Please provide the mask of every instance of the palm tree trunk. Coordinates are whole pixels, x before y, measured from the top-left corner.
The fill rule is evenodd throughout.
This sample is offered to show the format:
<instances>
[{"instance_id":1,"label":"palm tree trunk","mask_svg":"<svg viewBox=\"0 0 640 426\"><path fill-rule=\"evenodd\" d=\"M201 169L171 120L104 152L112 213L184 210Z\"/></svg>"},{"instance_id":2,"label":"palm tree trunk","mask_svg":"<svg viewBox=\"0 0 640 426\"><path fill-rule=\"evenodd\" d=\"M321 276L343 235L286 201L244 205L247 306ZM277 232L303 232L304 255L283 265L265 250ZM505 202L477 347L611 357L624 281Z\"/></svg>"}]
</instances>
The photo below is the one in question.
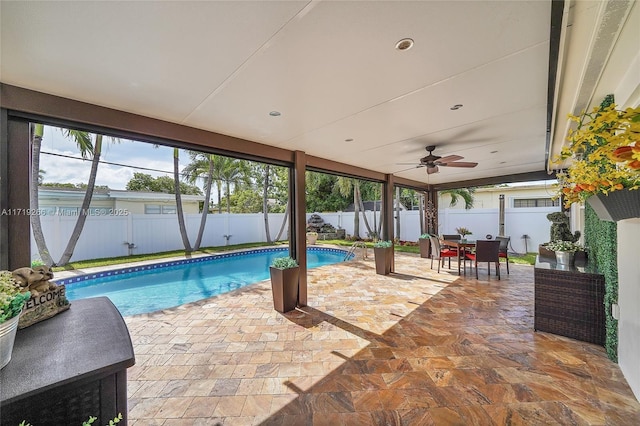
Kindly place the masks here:
<instances>
[{"instance_id":1,"label":"palm tree trunk","mask_svg":"<svg viewBox=\"0 0 640 426\"><path fill-rule=\"evenodd\" d=\"M221 182L218 178L218 180L216 180L217 191L218 207L218 213L220 214L222 213L221 198L221 192L222 188L221 186Z\"/></svg>"},{"instance_id":2,"label":"palm tree trunk","mask_svg":"<svg viewBox=\"0 0 640 426\"><path fill-rule=\"evenodd\" d=\"M205 197L203 209L198 233L197 238L194 245L193 250L199 250L201 243L209 211L209 207L211 191L212 184L213 168L213 162L209 155L209 166L206 184L205 191Z\"/></svg>"},{"instance_id":3,"label":"palm tree trunk","mask_svg":"<svg viewBox=\"0 0 640 426\"><path fill-rule=\"evenodd\" d=\"M396 186L396 233L395 238L399 240L400 236L400 188Z\"/></svg>"},{"instance_id":4,"label":"palm tree trunk","mask_svg":"<svg viewBox=\"0 0 640 426\"><path fill-rule=\"evenodd\" d=\"M35 124L32 143L32 162L31 179L30 202L30 208L37 212L39 211L38 189L40 166L40 152L44 129L43 124ZM33 213L30 217L31 227L41 260L48 266L52 266L54 262L47 247L41 225L40 216Z\"/></svg>"},{"instance_id":5,"label":"palm tree trunk","mask_svg":"<svg viewBox=\"0 0 640 426\"><path fill-rule=\"evenodd\" d=\"M281 238L285 228L285 226L287 222L290 210L290 197L287 202L287 203L283 220L281 227L275 239L275 241L279 241Z\"/></svg>"},{"instance_id":6,"label":"palm tree trunk","mask_svg":"<svg viewBox=\"0 0 640 426\"><path fill-rule=\"evenodd\" d=\"M76 245L85 224L91 201L94 190L98 167L101 154L102 139L102 135L97 134L94 146L91 168L89 179L87 183L87 188L76 223L68 243L58 264L59 266L66 265L70 260L73 254Z\"/></svg>"},{"instance_id":7,"label":"palm tree trunk","mask_svg":"<svg viewBox=\"0 0 640 426\"><path fill-rule=\"evenodd\" d=\"M360 206L356 195L357 193L355 189L355 183L354 185L354 237L356 240L360 239L359 228L359 226Z\"/></svg>"},{"instance_id":8,"label":"palm tree trunk","mask_svg":"<svg viewBox=\"0 0 640 426\"><path fill-rule=\"evenodd\" d=\"M230 183L227 179L226 184L226 208L227 214L230 214Z\"/></svg>"},{"instance_id":9,"label":"palm tree trunk","mask_svg":"<svg viewBox=\"0 0 640 426\"><path fill-rule=\"evenodd\" d=\"M372 230L372 229L369 224L366 215L366 213L363 202L359 186L359 183L355 183L354 186L354 191L357 191L357 196L361 212L362 212L363 217L365 226L367 230L368 234L370 238L374 237ZM375 206L375 201L374 203L374 208Z\"/></svg>"},{"instance_id":10,"label":"palm tree trunk","mask_svg":"<svg viewBox=\"0 0 640 426\"><path fill-rule=\"evenodd\" d=\"M179 227L184 247L186 252L190 253L192 250L188 237L184 218L183 213L183 209L181 199L180 189L179 166L179 152L178 148L174 148L174 154L173 158L174 168L174 189L175 193L176 205Z\"/></svg>"},{"instance_id":11,"label":"palm tree trunk","mask_svg":"<svg viewBox=\"0 0 640 426\"><path fill-rule=\"evenodd\" d=\"M269 226L268 209L268 198L269 177L270 167L267 163L265 166L264 176L263 195L263 212L264 218L266 239L268 243L272 243Z\"/></svg>"}]
</instances>

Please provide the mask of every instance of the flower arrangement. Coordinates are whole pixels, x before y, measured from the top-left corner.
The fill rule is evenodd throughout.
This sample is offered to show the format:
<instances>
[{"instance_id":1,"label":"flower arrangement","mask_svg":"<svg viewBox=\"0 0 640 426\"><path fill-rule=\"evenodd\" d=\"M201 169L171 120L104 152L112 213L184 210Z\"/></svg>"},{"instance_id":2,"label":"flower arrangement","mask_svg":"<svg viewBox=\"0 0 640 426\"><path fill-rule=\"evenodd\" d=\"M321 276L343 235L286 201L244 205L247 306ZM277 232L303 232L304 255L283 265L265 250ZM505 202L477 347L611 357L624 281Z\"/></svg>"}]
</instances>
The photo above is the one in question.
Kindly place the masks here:
<instances>
[{"instance_id":1,"label":"flower arrangement","mask_svg":"<svg viewBox=\"0 0 640 426\"><path fill-rule=\"evenodd\" d=\"M472 232L466 228L464 227L460 227L455 229L457 233L461 235L463 239L467 235L472 235Z\"/></svg>"},{"instance_id":2,"label":"flower arrangement","mask_svg":"<svg viewBox=\"0 0 640 426\"><path fill-rule=\"evenodd\" d=\"M576 129L570 131L567 139L569 143L554 160L554 164L559 164L568 159L573 159L566 170L557 174L560 192L565 198L565 206L567 207L576 202L583 202L592 195L600 193L604 194L623 189L640 189L640 143L638 139L640 132L640 107L618 110L612 102L609 106L596 107L589 113L585 112L578 116L569 114L569 119L577 123Z\"/></svg>"},{"instance_id":3,"label":"flower arrangement","mask_svg":"<svg viewBox=\"0 0 640 426\"><path fill-rule=\"evenodd\" d=\"M570 252L583 251L584 247L580 244L570 241L556 240L546 244L546 248L555 252L559 251L566 252Z\"/></svg>"},{"instance_id":4,"label":"flower arrangement","mask_svg":"<svg viewBox=\"0 0 640 426\"><path fill-rule=\"evenodd\" d=\"M290 257L279 257L274 259L271 265L273 267L279 269L287 269L294 268L298 266L298 264L296 260Z\"/></svg>"},{"instance_id":5,"label":"flower arrangement","mask_svg":"<svg viewBox=\"0 0 640 426\"><path fill-rule=\"evenodd\" d=\"M11 271L0 271L0 324L5 322L17 316L21 313L23 307L26 300L30 299L30 292L21 293L21 288L13 278Z\"/></svg>"}]
</instances>

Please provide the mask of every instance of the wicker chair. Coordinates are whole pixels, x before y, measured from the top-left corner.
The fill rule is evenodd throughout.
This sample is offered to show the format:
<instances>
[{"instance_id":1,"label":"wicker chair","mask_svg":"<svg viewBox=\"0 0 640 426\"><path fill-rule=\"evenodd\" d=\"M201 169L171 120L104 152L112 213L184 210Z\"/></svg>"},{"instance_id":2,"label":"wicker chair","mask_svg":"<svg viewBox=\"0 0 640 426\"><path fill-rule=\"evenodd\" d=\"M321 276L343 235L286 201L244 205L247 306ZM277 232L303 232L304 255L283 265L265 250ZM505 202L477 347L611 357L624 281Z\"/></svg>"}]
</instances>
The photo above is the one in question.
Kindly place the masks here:
<instances>
[{"instance_id":1,"label":"wicker chair","mask_svg":"<svg viewBox=\"0 0 640 426\"><path fill-rule=\"evenodd\" d=\"M439 239L435 236L430 236L431 248L431 269L433 269L433 261L434 259L438 261L438 274L440 271L440 261L441 259L444 267L444 259L447 258L449 259L449 269L451 269L451 257L458 257L458 251L442 248Z\"/></svg>"},{"instance_id":2,"label":"wicker chair","mask_svg":"<svg viewBox=\"0 0 640 426\"><path fill-rule=\"evenodd\" d=\"M467 253L464 258L475 262L476 278L478 280L478 262L488 262L488 276L490 276L490 263L495 261L496 275L500 281L500 260L499 253L500 241L494 240L478 240L476 243L476 248L475 253Z\"/></svg>"},{"instance_id":3,"label":"wicker chair","mask_svg":"<svg viewBox=\"0 0 640 426\"><path fill-rule=\"evenodd\" d=\"M499 253L499 257L501 258L505 258L506 260L506 266L507 274L509 274L509 265L508 250L508 246L510 241L510 237L498 236L496 236L495 239L500 242Z\"/></svg>"}]
</instances>

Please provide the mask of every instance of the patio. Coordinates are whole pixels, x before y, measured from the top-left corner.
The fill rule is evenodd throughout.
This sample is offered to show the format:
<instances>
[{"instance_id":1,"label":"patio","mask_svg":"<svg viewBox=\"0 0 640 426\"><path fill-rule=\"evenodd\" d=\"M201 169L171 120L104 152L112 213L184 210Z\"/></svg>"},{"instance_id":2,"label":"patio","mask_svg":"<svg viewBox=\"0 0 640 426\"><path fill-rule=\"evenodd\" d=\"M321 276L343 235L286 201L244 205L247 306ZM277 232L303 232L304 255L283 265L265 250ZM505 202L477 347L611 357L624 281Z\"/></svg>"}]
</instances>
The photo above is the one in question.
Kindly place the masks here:
<instances>
[{"instance_id":1,"label":"patio","mask_svg":"<svg viewBox=\"0 0 640 426\"><path fill-rule=\"evenodd\" d=\"M604 348L553 335L533 332L533 267L512 264L510 275L487 280L486 268L480 270L480 281L429 270L429 261L413 255L396 254L396 273L388 276L375 275L372 253L368 259L309 270L309 307L283 315L273 311L269 282L265 281L228 294L164 312L127 318L136 354L136 365L129 370L129 425L255 425L478 424L601 424L634 425L640 423L640 407L617 365L607 359Z\"/></svg>"}]
</instances>

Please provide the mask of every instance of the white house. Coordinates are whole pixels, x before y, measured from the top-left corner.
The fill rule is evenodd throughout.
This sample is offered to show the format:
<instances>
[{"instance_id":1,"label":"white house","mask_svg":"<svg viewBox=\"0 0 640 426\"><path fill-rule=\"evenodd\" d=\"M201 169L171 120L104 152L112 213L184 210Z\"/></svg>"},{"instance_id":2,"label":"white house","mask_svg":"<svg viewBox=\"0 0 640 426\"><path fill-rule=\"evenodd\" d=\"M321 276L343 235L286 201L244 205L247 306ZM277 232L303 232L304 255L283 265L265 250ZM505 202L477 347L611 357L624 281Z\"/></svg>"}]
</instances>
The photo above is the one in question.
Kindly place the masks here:
<instances>
[{"instance_id":1,"label":"white house","mask_svg":"<svg viewBox=\"0 0 640 426\"><path fill-rule=\"evenodd\" d=\"M155 192L142 192L106 189L95 189L90 206L90 213L97 215L108 215L113 212L119 215L128 214L176 214L176 203L174 194ZM85 189L59 188L52 188L40 187L38 191L39 197L39 209L47 215L75 215L79 212L85 193ZM203 195L181 195L184 214L200 213L200 206L204 199Z\"/></svg>"}]
</instances>

